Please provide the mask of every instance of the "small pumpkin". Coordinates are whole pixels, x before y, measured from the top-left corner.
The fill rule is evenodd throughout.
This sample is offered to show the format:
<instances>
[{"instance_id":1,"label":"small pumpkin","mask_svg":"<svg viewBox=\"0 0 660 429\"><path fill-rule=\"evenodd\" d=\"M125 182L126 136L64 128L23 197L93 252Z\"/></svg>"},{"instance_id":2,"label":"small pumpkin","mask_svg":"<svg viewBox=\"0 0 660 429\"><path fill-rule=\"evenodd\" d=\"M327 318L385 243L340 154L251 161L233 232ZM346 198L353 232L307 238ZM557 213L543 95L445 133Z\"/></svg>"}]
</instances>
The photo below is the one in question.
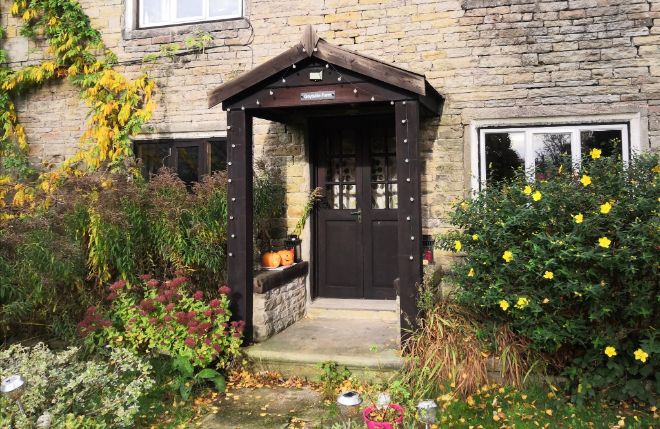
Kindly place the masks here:
<instances>
[{"instance_id":1,"label":"small pumpkin","mask_svg":"<svg viewBox=\"0 0 660 429\"><path fill-rule=\"evenodd\" d=\"M286 250L280 250L278 253L281 259L281 265L283 266L287 266L293 264L294 260L294 254L293 250L289 249L284 249Z\"/></svg>"},{"instance_id":2,"label":"small pumpkin","mask_svg":"<svg viewBox=\"0 0 660 429\"><path fill-rule=\"evenodd\" d=\"M267 252L262 255L262 266L266 268L276 268L280 266L281 262L281 256L277 253L279 252Z\"/></svg>"}]
</instances>

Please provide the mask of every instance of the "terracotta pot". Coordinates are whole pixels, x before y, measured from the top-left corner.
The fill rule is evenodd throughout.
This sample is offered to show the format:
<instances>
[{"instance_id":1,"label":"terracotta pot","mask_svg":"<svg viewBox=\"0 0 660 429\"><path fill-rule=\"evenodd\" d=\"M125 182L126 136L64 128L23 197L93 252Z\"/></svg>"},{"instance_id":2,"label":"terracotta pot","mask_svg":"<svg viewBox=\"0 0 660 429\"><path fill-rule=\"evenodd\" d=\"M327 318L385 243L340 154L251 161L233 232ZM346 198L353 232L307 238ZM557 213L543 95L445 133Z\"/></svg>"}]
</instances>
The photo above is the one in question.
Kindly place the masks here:
<instances>
[{"instance_id":1,"label":"terracotta pot","mask_svg":"<svg viewBox=\"0 0 660 429\"><path fill-rule=\"evenodd\" d=\"M371 421L369 417L370 413L377 407L373 406L367 407L363 412L363 419L367 426L367 429L396 429L402 427L404 416L404 408L397 404L390 404L389 407L396 410L398 415L395 422L379 422Z\"/></svg>"}]
</instances>

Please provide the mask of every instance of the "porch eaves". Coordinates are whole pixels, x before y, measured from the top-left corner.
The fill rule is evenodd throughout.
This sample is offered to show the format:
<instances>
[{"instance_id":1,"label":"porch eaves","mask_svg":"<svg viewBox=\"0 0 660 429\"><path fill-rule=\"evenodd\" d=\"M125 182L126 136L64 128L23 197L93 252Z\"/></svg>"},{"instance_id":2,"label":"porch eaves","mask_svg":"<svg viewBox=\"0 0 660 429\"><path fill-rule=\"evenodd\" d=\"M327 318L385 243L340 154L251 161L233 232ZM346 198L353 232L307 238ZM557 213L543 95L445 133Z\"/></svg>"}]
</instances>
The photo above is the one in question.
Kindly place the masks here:
<instances>
[{"instance_id":1,"label":"porch eaves","mask_svg":"<svg viewBox=\"0 0 660 429\"><path fill-rule=\"evenodd\" d=\"M209 97L209 109L241 93L252 89L272 77L281 74L302 60L313 57L323 61L406 91L418 98L421 104L433 114L439 115L443 102L443 97L426 79L424 75L407 70L332 44L319 37L313 27L310 25L305 28L301 40L295 45L282 53L213 90Z\"/></svg>"}]
</instances>

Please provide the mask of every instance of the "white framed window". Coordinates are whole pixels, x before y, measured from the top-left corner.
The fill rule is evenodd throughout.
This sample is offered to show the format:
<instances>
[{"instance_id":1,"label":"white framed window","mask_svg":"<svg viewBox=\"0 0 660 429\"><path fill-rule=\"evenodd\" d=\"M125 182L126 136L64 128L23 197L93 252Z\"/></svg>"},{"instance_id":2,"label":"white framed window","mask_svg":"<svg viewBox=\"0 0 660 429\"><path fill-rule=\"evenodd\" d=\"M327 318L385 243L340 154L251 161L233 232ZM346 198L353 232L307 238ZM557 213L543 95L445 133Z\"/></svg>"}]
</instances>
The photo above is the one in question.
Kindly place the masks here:
<instances>
[{"instance_id":1,"label":"white framed window","mask_svg":"<svg viewBox=\"0 0 660 429\"><path fill-rule=\"evenodd\" d=\"M145 28L205 21L231 19L243 17L243 0L137 0L138 10L139 28Z\"/></svg>"},{"instance_id":2,"label":"white framed window","mask_svg":"<svg viewBox=\"0 0 660 429\"><path fill-rule=\"evenodd\" d=\"M472 190L481 190L490 183L494 183L513 176L518 169L525 169L530 180L541 179L556 171L560 164L569 160L573 166L579 165L583 156L587 154L594 148L602 149L602 156L619 156L627 163L638 146L639 134L638 119L628 120L617 120L612 118L611 122L578 124L574 123L564 124L554 121L550 124L538 125L527 124L519 120L505 121L481 121L472 124ZM571 168L570 164L563 168Z\"/></svg>"}]
</instances>

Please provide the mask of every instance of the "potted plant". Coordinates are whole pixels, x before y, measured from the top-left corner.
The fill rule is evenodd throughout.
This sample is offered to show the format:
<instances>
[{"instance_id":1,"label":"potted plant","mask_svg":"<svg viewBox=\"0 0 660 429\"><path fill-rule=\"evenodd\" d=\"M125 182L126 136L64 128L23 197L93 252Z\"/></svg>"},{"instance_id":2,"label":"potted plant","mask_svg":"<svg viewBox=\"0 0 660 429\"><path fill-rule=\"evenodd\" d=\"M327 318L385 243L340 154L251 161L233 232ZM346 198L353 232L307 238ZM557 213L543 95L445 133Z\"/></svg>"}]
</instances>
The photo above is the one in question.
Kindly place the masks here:
<instances>
[{"instance_id":1,"label":"potted plant","mask_svg":"<svg viewBox=\"0 0 660 429\"><path fill-rule=\"evenodd\" d=\"M301 241L300 236L309 217L315 205L322 197L322 188L316 188L310 192L308 199L303 209L301 216L297 222L292 234L290 234L285 242L292 250L293 248L295 254L294 259L295 263L302 261L300 252L301 246Z\"/></svg>"},{"instance_id":2,"label":"potted plant","mask_svg":"<svg viewBox=\"0 0 660 429\"><path fill-rule=\"evenodd\" d=\"M404 416L404 408L397 404L391 404L389 395L385 393L381 393L378 398L377 404L367 407L363 412L363 418L368 429L394 429L402 427Z\"/></svg>"}]
</instances>

